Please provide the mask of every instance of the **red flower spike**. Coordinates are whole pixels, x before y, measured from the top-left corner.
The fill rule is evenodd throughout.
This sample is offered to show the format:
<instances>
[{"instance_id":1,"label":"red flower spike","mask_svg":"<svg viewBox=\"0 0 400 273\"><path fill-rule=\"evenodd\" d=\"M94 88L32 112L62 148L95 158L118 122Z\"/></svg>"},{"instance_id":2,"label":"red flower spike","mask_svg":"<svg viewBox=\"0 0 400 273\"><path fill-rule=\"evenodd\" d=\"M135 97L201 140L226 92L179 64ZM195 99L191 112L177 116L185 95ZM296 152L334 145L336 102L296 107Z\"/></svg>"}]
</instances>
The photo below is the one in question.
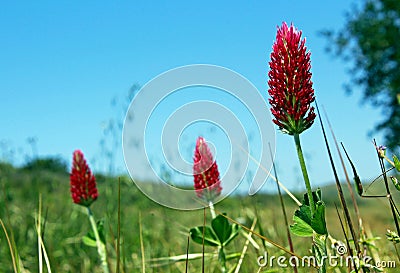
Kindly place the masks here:
<instances>
[{"instance_id":1,"label":"red flower spike","mask_svg":"<svg viewBox=\"0 0 400 273\"><path fill-rule=\"evenodd\" d=\"M72 198L74 203L84 206L88 207L97 199L98 195L95 178L85 160L83 153L79 150L75 150L73 154L73 158L72 169L70 175L70 189Z\"/></svg>"},{"instance_id":2,"label":"red flower spike","mask_svg":"<svg viewBox=\"0 0 400 273\"><path fill-rule=\"evenodd\" d=\"M193 160L194 160L193 170L194 182L194 187L196 191L197 196L208 201L211 201L221 194L222 188L220 185L220 178L217 163L214 161L213 156L204 138L202 137L198 137L195 148Z\"/></svg>"},{"instance_id":3,"label":"red flower spike","mask_svg":"<svg viewBox=\"0 0 400 273\"><path fill-rule=\"evenodd\" d=\"M312 74L310 71L311 68L310 55L305 45L305 38L301 39L302 32L295 29L292 24L289 28L285 22L278 28L276 38L271 55L271 61L269 62L270 70L268 74L270 79L268 82L269 88L268 92L271 97L269 101L271 105L271 111L274 117L273 122L278 125L280 130L291 135L298 134L309 128L313 123L316 116L314 109L310 104L315 100L311 78Z\"/></svg>"}]
</instances>

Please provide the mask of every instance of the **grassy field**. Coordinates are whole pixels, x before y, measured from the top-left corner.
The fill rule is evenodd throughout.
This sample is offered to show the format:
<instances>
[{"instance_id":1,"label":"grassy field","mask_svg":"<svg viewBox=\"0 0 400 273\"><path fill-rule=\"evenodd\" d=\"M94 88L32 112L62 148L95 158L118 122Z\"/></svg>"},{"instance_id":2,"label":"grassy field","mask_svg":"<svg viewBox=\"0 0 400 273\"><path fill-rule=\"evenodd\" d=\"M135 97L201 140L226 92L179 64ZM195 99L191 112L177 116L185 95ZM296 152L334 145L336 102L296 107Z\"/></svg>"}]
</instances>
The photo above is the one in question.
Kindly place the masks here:
<instances>
[{"instance_id":1,"label":"grassy field","mask_svg":"<svg viewBox=\"0 0 400 273\"><path fill-rule=\"evenodd\" d=\"M82 243L82 238L90 229L85 208L72 203L69 186L69 176L66 171L41 168L17 168L5 163L0 163L0 183L1 187L0 206L0 218L4 223L10 239L15 241L15 247L20 258L21 272L38 272L39 265L38 250L38 239L35 223L38 213L40 199L42 204L42 236L49 258L52 272L102 272L96 250ZM203 210L191 211L179 211L163 207L153 202L143 195L127 177L121 177L121 272L185 272L185 258L176 263L169 259L160 259L186 254L189 228L203 225ZM283 246L288 249L286 232L278 196L259 194L253 197L245 196L232 196L217 204L215 208L219 212L223 212L247 227L251 227L255 219L257 220L254 231ZM103 219L107 243L108 261L112 272L116 272L116 250L118 214L118 178L97 175L99 199L91 206L96 219ZM361 199L357 198L367 237L381 237L373 242L376 246L379 257L382 261L398 261L393 244L384 238L387 229L395 230L386 198L376 199ZM254 241L249 243L239 272L286 272L283 268L259 268L256 259L267 251L268 255L285 255L284 252L262 240L253 234ZM339 203L335 185L321 189L327 206L327 224L330 235L339 240L344 240L343 234L334 205ZM14 272L10 252L5 234L1 229L0 236L0 272ZM246 230L242 227L242 233L226 248L227 254L241 253L246 244ZM295 253L301 256L309 254L310 239L293 236ZM219 272L217 257L205 256L205 272ZM201 272L202 262L201 258L188 261L188 272ZM289 222L297 206L288 196L284 196ZM202 253L202 246L189 241L189 253ZM383 193L378 181L369 192L374 193ZM232 268L238 263L239 257L228 261L228 267ZM327 272L347 272L346 268L338 269L331 268ZM205 246L205 253L215 253L215 248ZM310 268L300 268L299 272L311 272ZM208 225L211 218L208 209L206 215ZM399 272L394 269L385 269L385 272ZM270 186L276 188L275 184L270 180ZM357 227L357 221L353 214L354 223ZM348 192L346 185L343 189ZM291 268L287 272L294 272Z\"/></svg>"}]
</instances>

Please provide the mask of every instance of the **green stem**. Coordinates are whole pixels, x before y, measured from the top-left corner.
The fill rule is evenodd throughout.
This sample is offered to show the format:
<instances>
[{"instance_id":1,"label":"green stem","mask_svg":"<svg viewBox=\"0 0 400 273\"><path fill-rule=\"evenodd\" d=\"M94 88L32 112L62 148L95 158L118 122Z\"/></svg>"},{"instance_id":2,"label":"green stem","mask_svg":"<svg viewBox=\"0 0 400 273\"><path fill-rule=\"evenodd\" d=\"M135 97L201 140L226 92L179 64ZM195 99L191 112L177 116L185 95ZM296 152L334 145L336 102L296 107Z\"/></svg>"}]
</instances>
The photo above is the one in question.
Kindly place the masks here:
<instances>
[{"instance_id":1,"label":"green stem","mask_svg":"<svg viewBox=\"0 0 400 273\"><path fill-rule=\"evenodd\" d=\"M398 260L400 261L400 258L398 250L395 242L393 242L394 247L397 255Z\"/></svg>"},{"instance_id":2,"label":"green stem","mask_svg":"<svg viewBox=\"0 0 400 273\"><path fill-rule=\"evenodd\" d=\"M226 273L227 272L226 263L226 258L223 246L220 246L219 249L219 260L221 265L221 269L222 273Z\"/></svg>"},{"instance_id":3,"label":"green stem","mask_svg":"<svg viewBox=\"0 0 400 273\"><path fill-rule=\"evenodd\" d=\"M96 223L91 210L90 207L87 207L89 220L95 237L97 246L97 250L101 260L101 263L103 270L104 273L109 273L109 270L107 262L107 257L106 252L105 245L101 240L98 231Z\"/></svg>"},{"instance_id":4,"label":"green stem","mask_svg":"<svg viewBox=\"0 0 400 273\"><path fill-rule=\"evenodd\" d=\"M297 152L299 161L301 168L306 187L312 217L313 217L315 208L310 181L308 175L306 166L300 142L299 134L293 134L294 138Z\"/></svg>"},{"instance_id":5,"label":"green stem","mask_svg":"<svg viewBox=\"0 0 400 273\"><path fill-rule=\"evenodd\" d=\"M216 218L215 208L214 210L213 202L211 201L209 201L209 204L210 212L213 220L214 219Z\"/></svg>"},{"instance_id":6,"label":"green stem","mask_svg":"<svg viewBox=\"0 0 400 273\"><path fill-rule=\"evenodd\" d=\"M226 263L226 258L223 246L222 245L218 247L218 259L220 263L221 267L221 271L222 273L226 273L227 272ZM213 203L210 199L209 204L210 212L213 220L214 219L216 218L216 215Z\"/></svg>"}]
</instances>

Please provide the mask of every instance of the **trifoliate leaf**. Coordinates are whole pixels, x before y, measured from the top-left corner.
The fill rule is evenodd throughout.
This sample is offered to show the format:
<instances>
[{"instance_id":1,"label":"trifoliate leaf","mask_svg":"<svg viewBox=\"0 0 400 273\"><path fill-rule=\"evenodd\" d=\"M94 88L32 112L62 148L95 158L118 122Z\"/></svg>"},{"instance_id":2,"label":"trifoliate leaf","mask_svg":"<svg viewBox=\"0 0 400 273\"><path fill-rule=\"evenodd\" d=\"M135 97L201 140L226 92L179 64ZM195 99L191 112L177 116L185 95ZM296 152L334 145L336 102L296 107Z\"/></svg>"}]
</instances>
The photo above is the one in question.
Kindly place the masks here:
<instances>
[{"instance_id":1,"label":"trifoliate leaf","mask_svg":"<svg viewBox=\"0 0 400 273\"><path fill-rule=\"evenodd\" d=\"M190 229L190 235L193 241L197 243L202 245L203 243L203 229L204 231L204 245L213 246L220 246L220 243L216 235L213 230L209 227L208 226L202 227L204 226L199 226L194 228Z\"/></svg>"},{"instance_id":2,"label":"trifoliate leaf","mask_svg":"<svg viewBox=\"0 0 400 273\"><path fill-rule=\"evenodd\" d=\"M239 226L236 224L231 225L227 219L222 215L218 215L217 217L212 220L211 225L214 232L217 236L220 242L223 246L227 245L232 239L238 235L239 230Z\"/></svg>"},{"instance_id":3,"label":"trifoliate leaf","mask_svg":"<svg viewBox=\"0 0 400 273\"><path fill-rule=\"evenodd\" d=\"M301 218L295 215L294 216L293 218L294 224L290 226L290 229L292 233L298 236L305 237L311 237L313 234L313 230L311 226Z\"/></svg>"},{"instance_id":4,"label":"trifoliate leaf","mask_svg":"<svg viewBox=\"0 0 400 273\"><path fill-rule=\"evenodd\" d=\"M320 201L316 203L316 209L314 213L314 216L311 221L311 226L314 231L319 234L324 235L328 234L326 226L325 215L325 204L321 201Z\"/></svg>"}]
</instances>

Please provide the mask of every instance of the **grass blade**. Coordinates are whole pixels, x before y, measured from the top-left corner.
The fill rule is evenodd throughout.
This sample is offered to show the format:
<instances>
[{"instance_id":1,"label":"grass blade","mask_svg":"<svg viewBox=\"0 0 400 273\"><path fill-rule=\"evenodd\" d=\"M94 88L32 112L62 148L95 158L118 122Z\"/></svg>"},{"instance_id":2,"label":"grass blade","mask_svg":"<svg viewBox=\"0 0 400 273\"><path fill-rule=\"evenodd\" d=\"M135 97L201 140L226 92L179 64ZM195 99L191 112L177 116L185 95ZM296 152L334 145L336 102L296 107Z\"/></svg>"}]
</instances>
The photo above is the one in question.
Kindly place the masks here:
<instances>
[{"instance_id":1,"label":"grass blade","mask_svg":"<svg viewBox=\"0 0 400 273\"><path fill-rule=\"evenodd\" d=\"M334 175L337 188L340 201L345 215L346 221L350 229L350 230L354 243L357 253L360 253L360 248L358 244L358 237L355 232L350 215L343 192L338 176L333 159L330 149L326 134L320 113L319 110L318 105L316 102L316 107L318 114L323 135L327 150L332 169Z\"/></svg>"},{"instance_id":2,"label":"grass blade","mask_svg":"<svg viewBox=\"0 0 400 273\"><path fill-rule=\"evenodd\" d=\"M327 114L324 108L323 107L324 114L334 142L342 167L346 180L348 188L356 215L358 220L358 224L359 232L361 232L362 228L362 221L359 210L356 198L355 197L354 193L347 170L345 166L344 160L337 140Z\"/></svg>"},{"instance_id":3,"label":"grass blade","mask_svg":"<svg viewBox=\"0 0 400 273\"><path fill-rule=\"evenodd\" d=\"M214 259L218 259L218 253L214 252L210 253L192 253L173 256L156 258L149 259L150 265L152 268L156 267L160 267L181 262L186 262L187 260L192 261L196 260L203 259L203 255L205 257L207 262L208 261ZM241 253L232 253L226 255L226 261L231 260L240 257Z\"/></svg>"},{"instance_id":4,"label":"grass blade","mask_svg":"<svg viewBox=\"0 0 400 273\"><path fill-rule=\"evenodd\" d=\"M2 227L4 233L6 237L6 238L9 248L12 261L14 272L16 273L20 272L17 269L15 257L14 255L13 244L12 244L6 228L3 222L0 217L0 224Z\"/></svg>"},{"instance_id":5,"label":"grass blade","mask_svg":"<svg viewBox=\"0 0 400 273\"><path fill-rule=\"evenodd\" d=\"M43 260L43 256L42 252L40 235L41 233L41 223L40 225L41 217L41 194L39 194L39 206L38 213L36 221L36 228L38 236L38 259L39 273L42 273L43 271L43 265L42 267Z\"/></svg>"},{"instance_id":6,"label":"grass blade","mask_svg":"<svg viewBox=\"0 0 400 273\"><path fill-rule=\"evenodd\" d=\"M277 172L275 164L273 160L273 156L271 147L270 143L268 143L270 152L271 158L273 162L273 168L274 174L276 178L277 186L278 193L282 211L284 219L287 234L288 244L289 242L289 247L292 252L294 252L293 242L292 241L289 226L286 211L284 202L280 188ZM295 273L299 272L298 271L297 267L295 264L293 268L294 272Z\"/></svg>"},{"instance_id":7,"label":"grass blade","mask_svg":"<svg viewBox=\"0 0 400 273\"><path fill-rule=\"evenodd\" d=\"M244 257L247 251L251 236L252 236L252 232L253 232L257 222L257 218L256 220L255 218L250 229L251 230L247 235L247 239L244 246L240 257L235 270L234 273L239 273L239 271L241 267Z\"/></svg>"},{"instance_id":8,"label":"grass blade","mask_svg":"<svg viewBox=\"0 0 400 273\"><path fill-rule=\"evenodd\" d=\"M377 147L375 139L374 140L374 144L376 148L377 154L379 161L383 177L385 185L387 196L388 196L391 209L397 232L397 234L400 234L400 228L397 216L396 215L396 205L395 205L390 191L384 163L383 158L380 157Z\"/></svg>"},{"instance_id":9,"label":"grass blade","mask_svg":"<svg viewBox=\"0 0 400 273\"><path fill-rule=\"evenodd\" d=\"M217 210L216 209L216 213L223 216L224 217L231 222L236 224L246 231L250 232L255 236L265 241L279 249L291 255L296 257L300 260L304 259L303 258L290 250L282 246L277 243L266 237L261 235L253 230L252 230L244 225L235 220L228 216L224 214L223 214ZM311 263L310 266L311 266L317 269L320 268L316 265Z\"/></svg>"},{"instance_id":10,"label":"grass blade","mask_svg":"<svg viewBox=\"0 0 400 273\"><path fill-rule=\"evenodd\" d=\"M204 206L203 211L203 237L202 252L203 256L202 254L202 273L206 272L205 271L205 256L204 258L205 250L205 246L204 242L205 236L206 217L206 209Z\"/></svg>"},{"instance_id":11,"label":"grass blade","mask_svg":"<svg viewBox=\"0 0 400 273\"><path fill-rule=\"evenodd\" d=\"M353 257L353 251L350 245L350 244L345 228L341 217L337 206L335 202L335 206L336 210L340 223L342 230L343 233L346 241L347 248L351 257ZM351 259L353 263L353 265L355 272L358 272L358 269L355 263L354 259Z\"/></svg>"},{"instance_id":12,"label":"grass blade","mask_svg":"<svg viewBox=\"0 0 400 273\"><path fill-rule=\"evenodd\" d=\"M261 165L259 161L255 158L246 150L241 146L239 144L239 148L246 153L253 162L257 164L259 168L260 168L267 173L268 173L269 177L271 177L275 182L279 184L282 189L287 193L298 206L301 206L302 204L281 182L272 175L268 169Z\"/></svg>"},{"instance_id":13,"label":"grass blade","mask_svg":"<svg viewBox=\"0 0 400 273\"><path fill-rule=\"evenodd\" d=\"M53 272L51 270L50 263L45 246L43 242L43 237L41 220L42 202L41 195L39 195L39 207L36 220L36 229L38 240L38 247L39 267L39 272L42 273L43 271L43 256L45 261L46 265L47 271L49 273Z\"/></svg>"},{"instance_id":14,"label":"grass blade","mask_svg":"<svg viewBox=\"0 0 400 273\"><path fill-rule=\"evenodd\" d=\"M142 230L142 220L141 213L139 210L139 231L141 251L142 270L142 273L145 273L145 257L144 246Z\"/></svg>"},{"instance_id":15,"label":"grass blade","mask_svg":"<svg viewBox=\"0 0 400 273\"><path fill-rule=\"evenodd\" d=\"M117 207L118 205L117 212L118 216L117 225L117 238L116 257L116 273L119 273L120 271L120 242L121 234L120 236L121 228L121 180L119 176L118 181L118 202Z\"/></svg>"},{"instance_id":16,"label":"grass blade","mask_svg":"<svg viewBox=\"0 0 400 273\"><path fill-rule=\"evenodd\" d=\"M187 239L187 243L186 256L185 271L185 273L188 273L188 269L189 253L189 248L190 238L190 234L188 234Z\"/></svg>"}]
</instances>

